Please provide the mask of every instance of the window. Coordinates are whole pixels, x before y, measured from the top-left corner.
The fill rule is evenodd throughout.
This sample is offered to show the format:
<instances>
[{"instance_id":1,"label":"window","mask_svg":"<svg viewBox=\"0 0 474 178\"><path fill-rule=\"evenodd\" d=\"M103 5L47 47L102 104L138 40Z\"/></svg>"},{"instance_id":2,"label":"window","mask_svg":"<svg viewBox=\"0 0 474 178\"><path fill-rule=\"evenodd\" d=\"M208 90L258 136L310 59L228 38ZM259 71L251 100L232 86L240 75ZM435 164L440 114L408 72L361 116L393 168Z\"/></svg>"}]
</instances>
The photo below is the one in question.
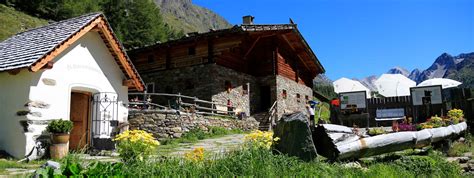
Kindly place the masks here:
<instances>
[{"instance_id":1,"label":"window","mask_svg":"<svg viewBox=\"0 0 474 178\"><path fill-rule=\"evenodd\" d=\"M147 93L154 93L155 91L154 83L152 81L151 83L147 83L146 85L146 89Z\"/></svg>"},{"instance_id":2,"label":"window","mask_svg":"<svg viewBox=\"0 0 474 178\"><path fill-rule=\"evenodd\" d=\"M185 89L190 90L190 89L194 89L195 88L194 85L193 81L190 80L192 79L187 79L185 82Z\"/></svg>"},{"instance_id":3,"label":"window","mask_svg":"<svg viewBox=\"0 0 474 178\"><path fill-rule=\"evenodd\" d=\"M155 61L154 56L155 55L149 55L148 58L147 62L149 63L153 63Z\"/></svg>"},{"instance_id":4,"label":"window","mask_svg":"<svg viewBox=\"0 0 474 178\"><path fill-rule=\"evenodd\" d=\"M229 93L232 89L232 85L230 81L225 81L225 90Z\"/></svg>"},{"instance_id":5,"label":"window","mask_svg":"<svg viewBox=\"0 0 474 178\"><path fill-rule=\"evenodd\" d=\"M247 83L242 86L243 91L243 95L244 95L248 94L249 90L248 92L248 87L249 83Z\"/></svg>"},{"instance_id":6,"label":"window","mask_svg":"<svg viewBox=\"0 0 474 178\"><path fill-rule=\"evenodd\" d=\"M196 48L194 47L189 47L188 50L188 55L195 55L196 53Z\"/></svg>"},{"instance_id":7,"label":"window","mask_svg":"<svg viewBox=\"0 0 474 178\"><path fill-rule=\"evenodd\" d=\"M305 95L305 100L308 101L309 101L309 96L307 95Z\"/></svg>"},{"instance_id":8,"label":"window","mask_svg":"<svg viewBox=\"0 0 474 178\"><path fill-rule=\"evenodd\" d=\"M287 91L286 90L282 90L282 98L285 99L287 98Z\"/></svg>"},{"instance_id":9,"label":"window","mask_svg":"<svg viewBox=\"0 0 474 178\"><path fill-rule=\"evenodd\" d=\"M296 94L297 102L300 102L300 97L301 97L299 93Z\"/></svg>"}]
</instances>

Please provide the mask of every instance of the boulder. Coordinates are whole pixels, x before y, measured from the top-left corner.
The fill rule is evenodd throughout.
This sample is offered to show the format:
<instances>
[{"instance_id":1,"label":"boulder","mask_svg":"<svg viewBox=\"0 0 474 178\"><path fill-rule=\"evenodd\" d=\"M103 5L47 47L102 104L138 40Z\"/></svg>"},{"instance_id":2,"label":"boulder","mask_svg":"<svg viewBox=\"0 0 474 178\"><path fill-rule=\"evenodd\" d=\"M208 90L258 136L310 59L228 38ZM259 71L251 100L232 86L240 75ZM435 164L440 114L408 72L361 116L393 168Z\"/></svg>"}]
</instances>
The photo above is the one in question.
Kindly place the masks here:
<instances>
[{"instance_id":1,"label":"boulder","mask_svg":"<svg viewBox=\"0 0 474 178\"><path fill-rule=\"evenodd\" d=\"M312 134L308 120L308 116L302 112L295 112L297 113L287 114L283 115L281 119L278 122L274 130L274 137L278 137L280 139L275 146L276 150L284 154L291 156L295 156L303 160L308 161L312 160L317 157L316 149L313 141Z\"/></svg>"}]
</instances>

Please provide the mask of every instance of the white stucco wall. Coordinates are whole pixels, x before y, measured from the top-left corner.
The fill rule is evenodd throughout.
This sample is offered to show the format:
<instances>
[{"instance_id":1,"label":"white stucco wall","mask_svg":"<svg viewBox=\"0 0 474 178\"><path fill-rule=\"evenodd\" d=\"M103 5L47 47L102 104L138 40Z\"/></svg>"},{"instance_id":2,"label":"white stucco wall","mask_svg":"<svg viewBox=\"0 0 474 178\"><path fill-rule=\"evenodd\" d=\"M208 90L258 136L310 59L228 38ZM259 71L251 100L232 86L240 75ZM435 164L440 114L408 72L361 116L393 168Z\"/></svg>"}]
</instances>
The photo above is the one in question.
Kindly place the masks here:
<instances>
[{"instance_id":1,"label":"white stucco wall","mask_svg":"<svg viewBox=\"0 0 474 178\"><path fill-rule=\"evenodd\" d=\"M45 130L45 122L42 124L33 124L29 126L28 131L25 133L20 125L19 120L28 120L33 123L39 123L54 119L69 119L71 90L79 90L93 93L100 92L110 92L117 93L119 97L119 121L126 121L128 113L126 107L122 104L128 102L128 87L122 86L122 82L125 77L117 64L97 32L89 32L54 59L55 63L53 68L33 73L23 69L18 75L10 75L6 72L0 73L0 149L4 150L16 157L22 157L32 149L35 143L35 138ZM25 107L24 105L29 101L39 101L47 103L50 107L46 108ZM21 110L29 110L33 112L41 113L41 117L34 116L30 114L25 116L16 116L16 112ZM46 80L55 81L55 85L47 84Z\"/></svg>"}]
</instances>

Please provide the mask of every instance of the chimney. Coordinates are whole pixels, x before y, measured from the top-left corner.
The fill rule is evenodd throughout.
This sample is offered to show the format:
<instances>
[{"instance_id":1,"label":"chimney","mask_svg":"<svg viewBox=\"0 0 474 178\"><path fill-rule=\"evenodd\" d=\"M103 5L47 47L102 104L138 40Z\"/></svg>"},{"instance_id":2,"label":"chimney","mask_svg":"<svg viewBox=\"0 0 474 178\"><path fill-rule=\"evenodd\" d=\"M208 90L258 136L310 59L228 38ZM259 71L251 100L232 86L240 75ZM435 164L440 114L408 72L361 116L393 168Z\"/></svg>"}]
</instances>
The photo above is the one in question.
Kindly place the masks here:
<instances>
[{"instance_id":1,"label":"chimney","mask_svg":"<svg viewBox=\"0 0 474 178\"><path fill-rule=\"evenodd\" d=\"M253 21L255 17L251 16L252 15L246 15L248 16L243 16L243 25L253 25Z\"/></svg>"}]
</instances>

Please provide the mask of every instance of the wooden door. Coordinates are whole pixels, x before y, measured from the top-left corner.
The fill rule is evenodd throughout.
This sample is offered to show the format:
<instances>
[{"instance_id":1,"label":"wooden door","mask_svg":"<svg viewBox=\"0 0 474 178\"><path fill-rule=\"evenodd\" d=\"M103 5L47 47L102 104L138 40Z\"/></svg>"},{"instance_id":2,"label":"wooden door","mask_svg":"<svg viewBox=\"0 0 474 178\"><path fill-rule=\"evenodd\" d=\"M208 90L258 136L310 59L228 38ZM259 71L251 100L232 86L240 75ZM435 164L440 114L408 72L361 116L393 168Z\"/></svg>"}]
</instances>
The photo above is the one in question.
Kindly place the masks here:
<instances>
[{"instance_id":1,"label":"wooden door","mask_svg":"<svg viewBox=\"0 0 474 178\"><path fill-rule=\"evenodd\" d=\"M79 150L83 148L90 143L90 139L89 128L90 103L91 95L88 93L76 92L72 92L71 95L70 116L70 120L73 122L73 128L70 134L70 138L69 147L72 150Z\"/></svg>"},{"instance_id":2,"label":"wooden door","mask_svg":"<svg viewBox=\"0 0 474 178\"><path fill-rule=\"evenodd\" d=\"M260 89L260 111L266 112L269 108L270 109L272 103L271 102L271 91L270 86L261 86Z\"/></svg>"}]
</instances>

